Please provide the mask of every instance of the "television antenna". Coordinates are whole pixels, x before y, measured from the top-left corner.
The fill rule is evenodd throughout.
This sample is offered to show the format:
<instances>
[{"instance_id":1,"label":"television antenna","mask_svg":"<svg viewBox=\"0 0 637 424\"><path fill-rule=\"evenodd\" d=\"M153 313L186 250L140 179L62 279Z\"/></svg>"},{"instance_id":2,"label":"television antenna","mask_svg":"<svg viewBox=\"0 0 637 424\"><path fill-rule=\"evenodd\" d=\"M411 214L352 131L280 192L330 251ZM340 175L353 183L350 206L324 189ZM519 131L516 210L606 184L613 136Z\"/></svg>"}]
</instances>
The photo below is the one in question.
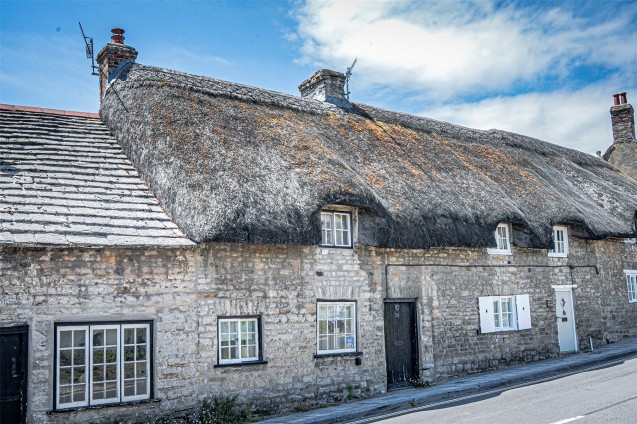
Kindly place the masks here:
<instances>
[{"instance_id":1,"label":"television antenna","mask_svg":"<svg viewBox=\"0 0 637 424\"><path fill-rule=\"evenodd\" d=\"M78 21L81 32L84 39L87 59L91 59L92 64L91 65L92 71L91 75L100 75L95 71L99 69L99 67L95 65L93 45L93 37L87 37L84 32L82 27L81 22Z\"/></svg>"},{"instance_id":2,"label":"television antenna","mask_svg":"<svg viewBox=\"0 0 637 424\"><path fill-rule=\"evenodd\" d=\"M348 67L345 76L345 93L344 93L347 100L349 100L349 93L350 95L349 86L349 81L351 77L353 68L357 62L357 58L356 57L350 67Z\"/></svg>"}]
</instances>

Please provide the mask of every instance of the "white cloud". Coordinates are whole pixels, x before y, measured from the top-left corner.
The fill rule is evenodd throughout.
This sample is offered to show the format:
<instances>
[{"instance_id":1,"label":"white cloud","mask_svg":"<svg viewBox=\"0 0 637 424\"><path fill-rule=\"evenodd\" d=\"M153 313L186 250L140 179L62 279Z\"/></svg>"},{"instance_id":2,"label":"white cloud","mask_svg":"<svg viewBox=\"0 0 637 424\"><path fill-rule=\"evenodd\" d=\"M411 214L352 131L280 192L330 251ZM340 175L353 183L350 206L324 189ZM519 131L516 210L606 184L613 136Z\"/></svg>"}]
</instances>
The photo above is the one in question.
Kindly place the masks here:
<instances>
[{"instance_id":1,"label":"white cloud","mask_svg":"<svg viewBox=\"0 0 637 424\"><path fill-rule=\"evenodd\" d=\"M473 128L486 129L501 129L523 134L592 154L598 151L604 152L612 143L612 132L609 110L612 104L612 95L614 91L606 84L588 86L575 92L561 90L544 94L528 94L513 96L492 98L473 103L448 104L422 111L422 115L440 120L454 123ZM627 89L637 94L637 87Z\"/></svg>"},{"instance_id":2,"label":"white cloud","mask_svg":"<svg viewBox=\"0 0 637 424\"><path fill-rule=\"evenodd\" d=\"M518 6L514 3L497 9L491 1L470 2L432 1L418 3L405 0L390 2L335 1L309 0L294 14L299 23L298 34L304 42L302 49L303 59L306 63L342 68L358 56L357 75L363 83L389 85L419 90L430 98L450 97L460 93L497 92L520 83L529 83L544 77L565 78L573 65L587 64L618 67L637 64L636 33L629 31L636 9L626 2L628 12L607 21L599 22L574 16L572 11L556 7L545 9Z\"/></svg>"}]
</instances>

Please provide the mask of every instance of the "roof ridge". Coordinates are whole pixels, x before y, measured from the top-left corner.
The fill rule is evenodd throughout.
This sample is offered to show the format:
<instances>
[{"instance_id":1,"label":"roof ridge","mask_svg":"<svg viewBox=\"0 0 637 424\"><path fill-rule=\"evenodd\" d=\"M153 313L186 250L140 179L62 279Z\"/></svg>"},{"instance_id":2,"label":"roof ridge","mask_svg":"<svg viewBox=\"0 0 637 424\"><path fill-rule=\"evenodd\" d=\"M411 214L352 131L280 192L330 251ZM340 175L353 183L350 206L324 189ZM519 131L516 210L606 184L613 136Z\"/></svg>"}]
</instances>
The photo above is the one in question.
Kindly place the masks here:
<instances>
[{"instance_id":1,"label":"roof ridge","mask_svg":"<svg viewBox=\"0 0 637 424\"><path fill-rule=\"evenodd\" d=\"M0 110L27 112L43 113L57 115L86 118L99 119L100 117L98 113L83 112L63 110L57 109L43 108L27 106L13 105L0 103Z\"/></svg>"}]
</instances>

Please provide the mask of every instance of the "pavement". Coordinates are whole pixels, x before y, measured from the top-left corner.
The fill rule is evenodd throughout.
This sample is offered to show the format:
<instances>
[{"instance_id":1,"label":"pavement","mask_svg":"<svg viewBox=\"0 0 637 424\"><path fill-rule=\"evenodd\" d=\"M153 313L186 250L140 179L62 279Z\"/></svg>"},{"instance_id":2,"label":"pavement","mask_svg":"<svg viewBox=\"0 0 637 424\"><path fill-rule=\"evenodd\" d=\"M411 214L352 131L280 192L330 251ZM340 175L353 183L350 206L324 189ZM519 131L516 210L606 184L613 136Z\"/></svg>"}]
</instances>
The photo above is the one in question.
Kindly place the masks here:
<instances>
[{"instance_id":1,"label":"pavement","mask_svg":"<svg viewBox=\"0 0 637 424\"><path fill-rule=\"evenodd\" d=\"M513 366L493 371L479 373L443 381L432 386L424 388L411 388L394 391L363 400L349 402L325 408L260 421L261 424L319 424L340 423L384 413L421 406L431 403L446 400L499 388L505 389L510 386L551 377L555 378L594 366L598 366L637 355L637 338L627 338L620 341L597 348L591 352L571 354L552 359L532 363Z\"/></svg>"}]
</instances>

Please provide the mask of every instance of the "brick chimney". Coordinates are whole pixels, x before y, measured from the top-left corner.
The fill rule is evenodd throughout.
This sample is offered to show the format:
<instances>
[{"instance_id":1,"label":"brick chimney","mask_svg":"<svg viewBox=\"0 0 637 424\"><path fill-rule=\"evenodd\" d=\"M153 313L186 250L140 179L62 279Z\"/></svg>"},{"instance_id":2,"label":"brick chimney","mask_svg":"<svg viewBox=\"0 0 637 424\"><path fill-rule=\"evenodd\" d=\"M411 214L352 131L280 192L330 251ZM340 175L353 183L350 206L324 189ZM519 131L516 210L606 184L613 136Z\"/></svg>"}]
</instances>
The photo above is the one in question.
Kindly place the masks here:
<instances>
[{"instance_id":1,"label":"brick chimney","mask_svg":"<svg viewBox=\"0 0 637 424\"><path fill-rule=\"evenodd\" d=\"M344 93L345 75L339 72L325 69L316 72L309 78L299 85L299 89L301 93L302 97L315 99L333 104L337 106L351 108L352 106L345 97Z\"/></svg>"},{"instance_id":2,"label":"brick chimney","mask_svg":"<svg viewBox=\"0 0 637 424\"><path fill-rule=\"evenodd\" d=\"M125 37L122 35L126 32L120 28L113 28L112 31L111 41L105 45L97 55L97 60L99 67L100 93L100 101L103 99L111 74L117 69L119 65L125 62L134 62L137 57L138 53L133 47L124 44Z\"/></svg>"},{"instance_id":3,"label":"brick chimney","mask_svg":"<svg viewBox=\"0 0 637 424\"><path fill-rule=\"evenodd\" d=\"M627 103L627 93L623 92L618 94L613 94L614 104L610 109L613 134L613 143L616 144L618 143L635 142L635 135L634 112L633 107Z\"/></svg>"}]
</instances>

